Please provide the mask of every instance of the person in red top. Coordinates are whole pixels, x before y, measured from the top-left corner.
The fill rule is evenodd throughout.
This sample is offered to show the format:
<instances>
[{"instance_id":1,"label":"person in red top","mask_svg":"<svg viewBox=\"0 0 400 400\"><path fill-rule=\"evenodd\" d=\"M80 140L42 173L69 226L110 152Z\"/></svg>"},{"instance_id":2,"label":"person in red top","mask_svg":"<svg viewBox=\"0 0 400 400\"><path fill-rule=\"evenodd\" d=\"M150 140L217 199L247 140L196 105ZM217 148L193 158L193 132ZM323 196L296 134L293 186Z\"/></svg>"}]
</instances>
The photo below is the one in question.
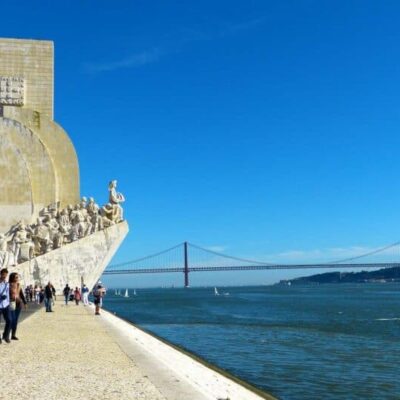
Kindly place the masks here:
<instances>
[{"instance_id":1,"label":"person in red top","mask_svg":"<svg viewBox=\"0 0 400 400\"><path fill-rule=\"evenodd\" d=\"M79 288L77 287L76 286L74 293L74 298L77 306L78 304L79 306L79 303L81 299L81 293Z\"/></svg>"}]
</instances>

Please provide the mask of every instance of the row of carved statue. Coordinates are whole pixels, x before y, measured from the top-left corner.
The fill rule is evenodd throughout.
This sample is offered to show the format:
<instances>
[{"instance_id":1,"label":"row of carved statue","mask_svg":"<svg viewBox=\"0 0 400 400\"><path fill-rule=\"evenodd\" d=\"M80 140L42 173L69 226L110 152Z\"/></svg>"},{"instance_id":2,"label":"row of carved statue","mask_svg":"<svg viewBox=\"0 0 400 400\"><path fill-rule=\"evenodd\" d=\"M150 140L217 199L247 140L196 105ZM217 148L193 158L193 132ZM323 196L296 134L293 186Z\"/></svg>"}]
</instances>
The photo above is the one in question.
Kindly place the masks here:
<instances>
[{"instance_id":1,"label":"row of carved statue","mask_svg":"<svg viewBox=\"0 0 400 400\"><path fill-rule=\"evenodd\" d=\"M10 228L8 232L0 235L0 267L16 265L69 243L80 239L117 223L123 221L123 210L120 204L125 201L124 196L116 191L117 181L113 180L109 185L109 202L100 208L92 198L83 197L79 203L74 206L70 205L60 211L59 204L53 204L40 211L36 223L28 225L20 222Z\"/></svg>"}]
</instances>

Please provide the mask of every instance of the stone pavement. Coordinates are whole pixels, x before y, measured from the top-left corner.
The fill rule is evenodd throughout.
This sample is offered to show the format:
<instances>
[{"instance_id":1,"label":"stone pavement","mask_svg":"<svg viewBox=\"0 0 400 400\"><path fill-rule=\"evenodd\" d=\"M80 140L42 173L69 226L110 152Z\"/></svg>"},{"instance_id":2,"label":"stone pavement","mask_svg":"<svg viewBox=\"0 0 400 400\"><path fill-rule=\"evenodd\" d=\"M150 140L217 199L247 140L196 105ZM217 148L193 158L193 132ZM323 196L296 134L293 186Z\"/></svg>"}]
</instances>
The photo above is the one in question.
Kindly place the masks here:
<instances>
[{"instance_id":1,"label":"stone pavement","mask_svg":"<svg viewBox=\"0 0 400 400\"><path fill-rule=\"evenodd\" d=\"M47 313L42 308L28 317L18 328L19 341L14 341L10 344L3 343L0 347L0 357L2 364L2 379L1 398L28 400L42 399L51 400L84 398L88 400L95 399L146 399L157 400L165 398L147 377L124 352L106 330L105 326L93 315L93 311L82 306L77 306L71 303L66 307L58 301L52 313Z\"/></svg>"}]
</instances>

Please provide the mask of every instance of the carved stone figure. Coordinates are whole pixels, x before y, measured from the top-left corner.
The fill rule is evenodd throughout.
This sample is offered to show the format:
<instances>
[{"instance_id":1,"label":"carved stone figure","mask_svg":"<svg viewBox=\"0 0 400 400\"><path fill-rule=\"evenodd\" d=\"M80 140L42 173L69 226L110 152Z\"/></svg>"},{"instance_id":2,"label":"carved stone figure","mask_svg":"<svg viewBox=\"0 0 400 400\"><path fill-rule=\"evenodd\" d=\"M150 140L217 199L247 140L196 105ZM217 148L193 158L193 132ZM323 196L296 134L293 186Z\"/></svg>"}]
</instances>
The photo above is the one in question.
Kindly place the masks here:
<instances>
[{"instance_id":1,"label":"carved stone figure","mask_svg":"<svg viewBox=\"0 0 400 400\"><path fill-rule=\"evenodd\" d=\"M80 205L81 204L77 204L74 209L71 213L71 221L73 226L72 231L72 241L76 240L85 236L87 228L85 215L84 214L83 210L81 210Z\"/></svg>"},{"instance_id":2,"label":"carved stone figure","mask_svg":"<svg viewBox=\"0 0 400 400\"><path fill-rule=\"evenodd\" d=\"M124 196L116 190L117 186L117 182L118 181L114 180L109 183L109 202L112 206L113 210L113 212L111 220L115 222L116 223L123 221L123 209L120 204L124 202L125 200Z\"/></svg>"},{"instance_id":3,"label":"carved stone figure","mask_svg":"<svg viewBox=\"0 0 400 400\"><path fill-rule=\"evenodd\" d=\"M9 251L9 240L10 238L4 234L0 234L0 268L7 267L8 265L12 265L14 262L14 257L13 253Z\"/></svg>"},{"instance_id":4,"label":"carved stone figure","mask_svg":"<svg viewBox=\"0 0 400 400\"><path fill-rule=\"evenodd\" d=\"M63 239L63 235L60 231L60 226L58 222L57 221L57 211L53 209L50 216L47 220L47 224L46 225L48 226L50 235L50 239L52 243L52 248L57 248L61 247Z\"/></svg>"},{"instance_id":5,"label":"carved stone figure","mask_svg":"<svg viewBox=\"0 0 400 400\"><path fill-rule=\"evenodd\" d=\"M24 224L20 223L12 239L12 250L14 254L14 258L17 263L23 261L31 259L33 256L33 249L34 247L30 237L32 232L30 231L30 227L26 227Z\"/></svg>"},{"instance_id":6,"label":"carved stone figure","mask_svg":"<svg viewBox=\"0 0 400 400\"><path fill-rule=\"evenodd\" d=\"M79 204L80 204L81 209L86 209L87 205L87 199L86 197L82 197L82 198Z\"/></svg>"},{"instance_id":7,"label":"carved stone figure","mask_svg":"<svg viewBox=\"0 0 400 400\"><path fill-rule=\"evenodd\" d=\"M69 215L69 211L68 206L67 208L61 211L59 218L59 232L61 236L60 241L61 241L60 245L64 244L64 243L69 241L72 240L72 226Z\"/></svg>"},{"instance_id":8,"label":"carved stone figure","mask_svg":"<svg viewBox=\"0 0 400 400\"><path fill-rule=\"evenodd\" d=\"M113 221L114 213L114 208L112 204L110 203L108 203L102 207L100 212L101 212L103 227L106 228L114 224L115 222Z\"/></svg>"},{"instance_id":9,"label":"carved stone figure","mask_svg":"<svg viewBox=\"0 0 400 400\"><path fill-rule=\"evenodd\" d=\"M93 233L99 230L103 230L103 224L102 219L99 213L100 208L99 207L95 202L93 198L94 197L90 197L86 207L88 214L89 214L92 226L91 233Z\"/></svg>"},{"instance_id":10,"label":"carved stone figure","mask_svg":"<svg viewBox=\"0 0 400 400\"><path fill-rule=\"evenodd\" d=\"M50 236L50 231L49 226L42 222L43 221L39 218L38 217L33 237L34 238L35 250L36 255L39 255L48 252L52 247L52 242Z\"/></svg>"}]
</instances>

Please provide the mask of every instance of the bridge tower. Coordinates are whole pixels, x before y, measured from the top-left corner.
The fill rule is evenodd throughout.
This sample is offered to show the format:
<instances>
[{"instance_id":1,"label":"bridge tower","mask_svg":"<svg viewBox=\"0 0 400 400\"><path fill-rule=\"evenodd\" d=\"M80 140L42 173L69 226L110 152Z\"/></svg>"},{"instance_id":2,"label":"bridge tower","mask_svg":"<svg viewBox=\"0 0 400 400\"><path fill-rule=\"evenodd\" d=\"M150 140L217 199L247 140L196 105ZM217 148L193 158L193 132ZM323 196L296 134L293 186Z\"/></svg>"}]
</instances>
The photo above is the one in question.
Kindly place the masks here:
<instances>
[{"instance_id":1,"label":"bridge tower","mask_svg":"<svg viewBox=\"0 0 400 400\"><path fill-rule=\"evenodd\" d=\"M189 287L189 271L188 254L188 243L186 242L184 242L184 284L185 288Z\"/></svg>"}]
</instances>

